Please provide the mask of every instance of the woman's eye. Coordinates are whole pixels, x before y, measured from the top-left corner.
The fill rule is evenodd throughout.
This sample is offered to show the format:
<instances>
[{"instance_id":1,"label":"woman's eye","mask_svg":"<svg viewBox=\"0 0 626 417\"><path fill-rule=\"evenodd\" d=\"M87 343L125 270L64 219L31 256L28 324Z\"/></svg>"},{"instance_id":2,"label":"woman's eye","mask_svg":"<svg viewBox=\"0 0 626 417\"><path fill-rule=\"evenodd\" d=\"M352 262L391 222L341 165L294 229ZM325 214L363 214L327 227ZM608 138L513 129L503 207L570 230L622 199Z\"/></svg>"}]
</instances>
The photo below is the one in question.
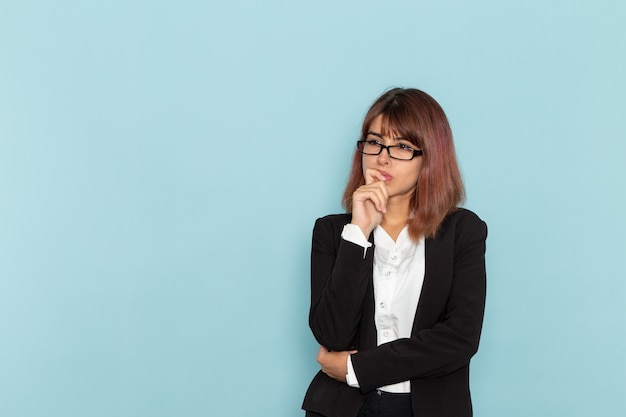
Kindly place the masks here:
<instances>
[{"instance_id":1,"label":"woman's eye","mask_svg":"<svg viewBox=\"0 0 626 417\"><path fill-rule=\"evenodd\" d=\"M400 144L399 147L403 150L414 151L415 149L410 146L409 146L405 144Z\"/></svg>"},{"instance_id":2,"label":"woman's eye","mask_svg":"<svg viewBox=\"0 0 626 417\"><path fill-rule=\"evenodd\" d=\"M381 143L377 140L371 139L367 139L366 142L369 145L381 145Z\"/></svg>"}]
</instances>

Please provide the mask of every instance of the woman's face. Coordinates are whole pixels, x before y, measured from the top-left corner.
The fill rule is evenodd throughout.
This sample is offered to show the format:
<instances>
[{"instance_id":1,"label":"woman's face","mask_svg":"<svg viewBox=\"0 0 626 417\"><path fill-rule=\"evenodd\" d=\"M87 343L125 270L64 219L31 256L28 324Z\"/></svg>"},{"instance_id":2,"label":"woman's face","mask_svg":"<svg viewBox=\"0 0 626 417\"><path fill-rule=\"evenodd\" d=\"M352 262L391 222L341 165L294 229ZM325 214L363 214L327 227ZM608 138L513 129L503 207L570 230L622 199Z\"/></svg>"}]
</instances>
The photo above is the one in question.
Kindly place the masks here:
<instances>
[{"instance_id":1,"label":"woman's face","mask_svg":"<svg viewBox=\"0 0 626 417\"><path fill-rule=\"evenodd\" d=\"M397 197L409 197L414 193L422 165L422 156L416 156L410 160L399 160L390 157L387 149L383 149L379 155L362 155L363 171L363 176L367 179L366 172L369 168L379 171L385 179L390 199ZM382 136L382 123L383 117L380 115L371 122L366 140L376 140L387 146L393 146L403 144L415 149L419 149L418 147L407 140L397 136L391 132L387 132L387 135Z\"/></svg>"}]
</instances>

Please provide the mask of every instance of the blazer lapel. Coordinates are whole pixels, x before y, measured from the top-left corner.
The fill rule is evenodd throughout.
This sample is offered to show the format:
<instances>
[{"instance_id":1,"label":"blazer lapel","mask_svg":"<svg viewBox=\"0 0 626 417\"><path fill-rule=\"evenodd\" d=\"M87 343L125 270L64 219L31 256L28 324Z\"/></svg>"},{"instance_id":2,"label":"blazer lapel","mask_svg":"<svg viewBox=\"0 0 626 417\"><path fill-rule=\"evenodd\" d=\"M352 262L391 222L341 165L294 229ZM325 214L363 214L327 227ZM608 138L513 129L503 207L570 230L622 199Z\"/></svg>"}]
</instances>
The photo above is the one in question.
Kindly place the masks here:
<instances>
[{"instance_id":1,"label":"blazer lapel","mask_svg":"<svg viewBox=\"0 0 626 417\"><path fill-rule=\"evenodd\" d=\"M450 255L451 251L447 248L446 240L443 235L439 235L435 238L429 238L425 240L425 267L424 280L412 329L413 335L421 329L431 327L438 321L440 313L441 306L445 305L448 294L449 283L451 282L453 261Z\"/></svg>"}]
</instances>

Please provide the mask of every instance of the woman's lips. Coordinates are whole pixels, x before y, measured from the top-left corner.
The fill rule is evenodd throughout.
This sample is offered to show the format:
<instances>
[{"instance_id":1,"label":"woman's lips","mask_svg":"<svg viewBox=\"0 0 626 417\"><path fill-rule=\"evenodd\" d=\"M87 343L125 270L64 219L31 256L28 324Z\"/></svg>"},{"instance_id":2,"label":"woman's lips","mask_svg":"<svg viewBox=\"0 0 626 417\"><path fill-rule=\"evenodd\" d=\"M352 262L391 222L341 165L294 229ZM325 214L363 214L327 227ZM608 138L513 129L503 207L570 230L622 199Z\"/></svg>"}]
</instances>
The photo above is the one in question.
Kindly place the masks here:
<instances>
[{"instance_id":1,"label":"woman's lips","mask_svg":"<svg viewBox=\"0 0 626 417\"><path fill-rule=\"evenodd\" d=\"M384 182L388 182L393 178L390 174L381 171L381 175L383 176L384 180Z\"/></svg>"}]
</instances>

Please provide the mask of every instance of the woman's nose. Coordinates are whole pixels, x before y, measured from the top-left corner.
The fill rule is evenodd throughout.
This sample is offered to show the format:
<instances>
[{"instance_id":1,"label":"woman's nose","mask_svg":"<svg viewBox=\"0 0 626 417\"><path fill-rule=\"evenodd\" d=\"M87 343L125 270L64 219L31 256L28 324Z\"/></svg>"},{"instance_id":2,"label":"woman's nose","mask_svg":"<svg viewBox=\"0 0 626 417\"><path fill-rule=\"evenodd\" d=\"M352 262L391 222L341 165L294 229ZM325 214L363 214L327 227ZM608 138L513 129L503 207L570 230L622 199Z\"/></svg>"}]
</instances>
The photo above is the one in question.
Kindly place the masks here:
<instances>
[{"instance_id":1,"label":"woman's nose","mask_svg":"<svg viewBox=\"0 0 626 417\"><path fill-rule=\"evenodd\" d=\"M384 148L385 149L382 149L377 158L378 162L382 165L386 165L390 163L390 152L389 148Z\"/></svg>"}]
</instances>

